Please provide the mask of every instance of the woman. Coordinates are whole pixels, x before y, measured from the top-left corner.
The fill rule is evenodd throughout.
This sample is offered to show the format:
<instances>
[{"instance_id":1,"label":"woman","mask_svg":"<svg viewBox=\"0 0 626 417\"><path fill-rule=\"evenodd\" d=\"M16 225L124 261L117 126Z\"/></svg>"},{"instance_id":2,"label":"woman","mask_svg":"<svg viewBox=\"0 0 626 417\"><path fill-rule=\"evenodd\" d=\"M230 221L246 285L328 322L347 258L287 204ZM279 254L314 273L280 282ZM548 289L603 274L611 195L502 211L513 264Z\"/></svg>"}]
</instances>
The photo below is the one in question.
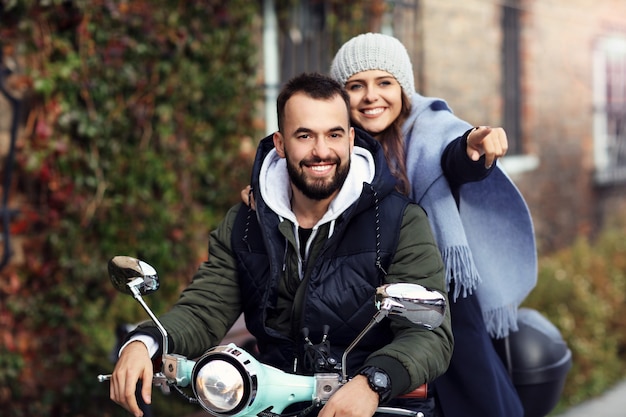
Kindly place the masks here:
<instances>
[{"instance_id":1,"label":"woman","mask_svg":"<svg viewBox=\"0 0 626 417\"><path fill-rule=\"evenodd\" d=\"M398 187L426 210L445 263L450 297L455 348L449 370L433 384L438 406L445 417L467 416L520 417L524 415L522 405L508 374L493 345L491 338L502 339L517 328L516 316L517 308L536 283L536 252L533 227L528 209L518 190L502 170L496 165L495 160L506 153L506 135L501 128L476 128L454 116L444 100L424 97L415 92L412 65L407 51L397 39L387 35L368 33L353 37L339 49L331 65L331 76L344 84L351 97L351 119L355 125L367 131L383 144L389 163L398 179Z\"/></svg>"}]
</instances>

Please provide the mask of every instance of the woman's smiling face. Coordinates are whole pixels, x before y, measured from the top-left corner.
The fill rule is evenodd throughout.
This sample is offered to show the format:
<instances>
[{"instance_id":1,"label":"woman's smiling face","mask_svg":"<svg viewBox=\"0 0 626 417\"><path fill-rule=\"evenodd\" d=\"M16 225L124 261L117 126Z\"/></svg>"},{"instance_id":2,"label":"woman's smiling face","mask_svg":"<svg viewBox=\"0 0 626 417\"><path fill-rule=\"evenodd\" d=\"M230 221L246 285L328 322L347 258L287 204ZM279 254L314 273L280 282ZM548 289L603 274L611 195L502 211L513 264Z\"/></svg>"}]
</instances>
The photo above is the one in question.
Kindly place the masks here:
<instances>
[{"instance_id":1,"label":"woman's smiling face","mask_svg":"<svg viewBox=\"0 0 626 417\"><path fill-rule=\"evenodd\" d=\"M375 137L393 123L400 114L402 109L402 89L397 80L389 72L378 70L367 70L353 75L346 83L345 87L350 96L351 118L353 123L367 131Z\"/></svg>"}]
</instances>

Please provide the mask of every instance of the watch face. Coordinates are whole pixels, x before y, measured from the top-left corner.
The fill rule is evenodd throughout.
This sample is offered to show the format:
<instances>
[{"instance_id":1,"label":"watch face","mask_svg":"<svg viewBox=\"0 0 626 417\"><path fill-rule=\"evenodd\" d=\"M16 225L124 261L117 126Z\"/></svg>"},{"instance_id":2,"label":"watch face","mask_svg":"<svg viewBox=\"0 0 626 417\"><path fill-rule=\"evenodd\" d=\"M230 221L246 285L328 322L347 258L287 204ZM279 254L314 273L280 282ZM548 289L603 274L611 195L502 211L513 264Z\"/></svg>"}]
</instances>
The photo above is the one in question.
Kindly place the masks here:
<instances>
[{"instance_id":1,"label":"watch face","mask_svg":"<svg viewBox=\"0 0 626 417\"><path fill-rule=\"evenodd\" d=\"M386 388L388 385L388 378L386 374L381 372L375 372L373 377L373 381L376 386Z\"/></svg>"}]
</instances>

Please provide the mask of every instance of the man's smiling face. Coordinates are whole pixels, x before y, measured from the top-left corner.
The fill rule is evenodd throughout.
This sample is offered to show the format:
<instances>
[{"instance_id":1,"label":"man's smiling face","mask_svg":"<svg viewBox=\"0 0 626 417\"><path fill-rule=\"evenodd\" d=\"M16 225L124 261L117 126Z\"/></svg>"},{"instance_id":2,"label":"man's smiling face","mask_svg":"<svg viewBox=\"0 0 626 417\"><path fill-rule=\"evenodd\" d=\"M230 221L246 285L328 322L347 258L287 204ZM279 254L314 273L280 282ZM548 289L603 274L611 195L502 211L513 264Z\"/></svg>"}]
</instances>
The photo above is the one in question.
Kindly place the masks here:
<instances>
[{"instance_id":1,"label":"man's smiling face","mask_svg":"<svg viewBox=\"0 0 626 417\"><path fill-rule=\"evenodd\" d=\"M349 123L349 117L344 100L338 95L329 100L314 99L303 93L296 93L286 103L282 133L275 134L275 143L278 154L286 158L290 178L296 189L309 199L324 200L333 198L341 188L348 174L350 166L350 157L354 141L354 132Z\"/></svg>"}]
</instances>

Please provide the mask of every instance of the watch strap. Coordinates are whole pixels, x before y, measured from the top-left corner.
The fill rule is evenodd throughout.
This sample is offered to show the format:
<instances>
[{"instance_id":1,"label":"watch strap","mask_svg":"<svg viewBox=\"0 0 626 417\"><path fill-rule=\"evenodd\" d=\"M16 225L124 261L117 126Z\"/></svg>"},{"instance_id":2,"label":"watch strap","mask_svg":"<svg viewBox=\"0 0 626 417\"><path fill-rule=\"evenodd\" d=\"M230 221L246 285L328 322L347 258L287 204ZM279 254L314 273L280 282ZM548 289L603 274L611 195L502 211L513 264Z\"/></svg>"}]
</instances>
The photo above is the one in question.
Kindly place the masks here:
<instances>
[{"instance_id":1,"label":"watch strap","mask_svg":"<svg viewBox=\"0 0 626 417\"><path fill-rule=\"evenodd\" d=\"M357 372L358 375L362 375L367 378L370 388L379 395L379 403L383 403L389 400L391 395L391 380L388 375L383 369L373 366L365 366Z\"/></svg>"}]
</instances>

